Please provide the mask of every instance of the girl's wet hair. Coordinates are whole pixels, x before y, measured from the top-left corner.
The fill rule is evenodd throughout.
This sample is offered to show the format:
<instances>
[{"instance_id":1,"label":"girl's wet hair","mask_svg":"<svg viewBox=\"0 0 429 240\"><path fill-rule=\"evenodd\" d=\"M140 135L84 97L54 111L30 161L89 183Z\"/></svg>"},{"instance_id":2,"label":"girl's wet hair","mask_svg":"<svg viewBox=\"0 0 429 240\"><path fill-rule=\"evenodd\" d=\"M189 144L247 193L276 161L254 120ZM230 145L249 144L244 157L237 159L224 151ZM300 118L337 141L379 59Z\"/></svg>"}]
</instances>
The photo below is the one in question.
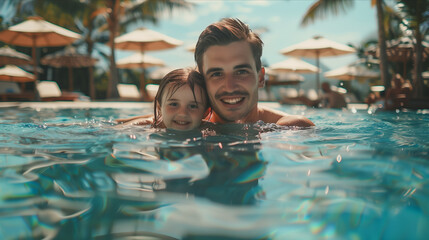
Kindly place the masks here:
<instances>
[{"instance_id":1,"label":"girl's wet hair","mask_svg":"<svg viewBox=\"0 0 429 240\"><path fill-rule=\"evenodd\" d=\"M203 75L197 71L191 68L180 68L172 71L165 75L161 81L156 95L154 101L154 119L153 126L158 128L162 121L160 109L163 103L162 101L165 94L166 94L168 100L177 90L186 85L190 87L195 101L198 104L195 94L195 86L199 86L202 90L202 94L205 107L207 110L209 107L209 102L204 79ZM171 86L168 89L169 84Z\"/></svg>"}]
</instances>

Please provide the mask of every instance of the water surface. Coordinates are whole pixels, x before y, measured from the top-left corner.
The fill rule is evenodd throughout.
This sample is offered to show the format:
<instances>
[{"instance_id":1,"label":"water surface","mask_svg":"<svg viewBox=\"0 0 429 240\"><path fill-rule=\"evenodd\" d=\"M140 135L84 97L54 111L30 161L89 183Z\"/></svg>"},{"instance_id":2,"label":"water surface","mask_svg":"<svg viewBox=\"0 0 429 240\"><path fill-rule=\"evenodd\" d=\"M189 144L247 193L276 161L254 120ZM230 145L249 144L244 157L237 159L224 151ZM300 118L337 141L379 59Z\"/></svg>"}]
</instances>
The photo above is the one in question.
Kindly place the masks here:
<instances>
[{"instance_id":1,"label":"water surface","mask_svg":"<svg viewBox=\"0 0 429 240\"><path fill-rule=\"evenodd\" d=\"M261 123L250 125L224 125L184 135L174 131L154 130L147 126L117 126L113 119L149 113L151 109L124 109L102 108L73 109L0 107L0 239L40 239L45 238L68 239L122 239L136 236L157 239L423 239L429 235L429 130L429 111L396 112L310 109L302 106L284 106L279 109L292 114L303 114L315 123L316 127L302 129L282 127Z\"/></svg>"}]
</instances>

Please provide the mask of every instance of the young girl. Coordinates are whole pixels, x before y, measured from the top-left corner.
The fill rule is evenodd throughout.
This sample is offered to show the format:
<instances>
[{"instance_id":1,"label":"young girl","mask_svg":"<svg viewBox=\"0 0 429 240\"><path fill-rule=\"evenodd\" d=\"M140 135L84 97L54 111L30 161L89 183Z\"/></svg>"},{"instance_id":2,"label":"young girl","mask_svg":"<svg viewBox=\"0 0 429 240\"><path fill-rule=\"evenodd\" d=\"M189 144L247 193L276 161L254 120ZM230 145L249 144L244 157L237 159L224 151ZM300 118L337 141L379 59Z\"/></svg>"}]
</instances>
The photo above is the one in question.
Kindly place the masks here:
<instances>
[{"instance_id":1,"label":"young girl","mask_svg":"<svg viewBox=\"0 0 429 240\"><path fill-rule=\"evenodd\" d=\"M154 118L153 125L154 127L174 129L183 131L197 128L201 125L203 118L207 115L209 108L209 103L203 76L198 72L189 68L180 68L172 71L165 75L161 81L154 102Z\"/></svg>"}]
</instances>

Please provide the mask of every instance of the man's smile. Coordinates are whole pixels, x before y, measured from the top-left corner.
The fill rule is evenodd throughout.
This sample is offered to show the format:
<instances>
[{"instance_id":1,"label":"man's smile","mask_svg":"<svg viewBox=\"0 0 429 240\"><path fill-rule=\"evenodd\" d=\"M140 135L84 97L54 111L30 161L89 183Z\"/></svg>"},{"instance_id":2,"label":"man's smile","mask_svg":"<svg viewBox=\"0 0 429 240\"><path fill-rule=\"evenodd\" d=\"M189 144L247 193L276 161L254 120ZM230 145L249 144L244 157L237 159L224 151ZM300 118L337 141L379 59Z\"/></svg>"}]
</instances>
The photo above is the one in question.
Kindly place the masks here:
<instances>
[{"instance_id":1,"label":"man's smile","mask_svg":"<svg viewBox=\"0 0 429 240\"><path fill-rule=\"evenodd\" d=\"M228 93L224 93L216 94L215 98L222 102L223 104L230 105L236 105L241 103L250 95L246 92L242 91L235 91L237 92Z\"/></svg>"},{"instance_id":2,"label":"man's smile","mask_svg":"<svg viewBox=\"0 0 429 240\"><path fill-rule=\"evenodd\" d=\"M245 98L243 97L235 97L233 98L226 98L220 99L223 103L233 105L233 104L237 104L243 101L244 101Z\"/></svg>"}]
</instances>

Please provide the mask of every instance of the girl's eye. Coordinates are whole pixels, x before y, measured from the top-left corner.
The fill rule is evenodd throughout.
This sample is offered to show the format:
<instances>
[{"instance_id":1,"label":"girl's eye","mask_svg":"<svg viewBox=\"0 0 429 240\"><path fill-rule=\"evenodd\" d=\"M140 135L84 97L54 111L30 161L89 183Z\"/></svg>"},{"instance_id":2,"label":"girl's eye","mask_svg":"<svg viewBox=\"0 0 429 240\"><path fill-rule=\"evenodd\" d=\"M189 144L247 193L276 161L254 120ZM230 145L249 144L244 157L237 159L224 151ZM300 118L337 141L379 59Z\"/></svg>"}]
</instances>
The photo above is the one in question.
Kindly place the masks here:
<instances>
[{"instance_id":1,"label":"girl's eye","mask_svg":"<svg viewBox=\"0 0 429 240\"><path fill-rule=\"evenodd\" d=\"M189 107L191 109L198 109L198 104L190 104Z\"/></svg>"},{"instance_id":2,"label":"girl's eye","mask_svg":"<svg viewBox=\"0 0 429 240\"><path fill-rule=\"evenodd\" d=\"M172 107L174 107L178 106L178 103L174 102L170 102L168 105Z\"/></svg>"}]
</instances>

